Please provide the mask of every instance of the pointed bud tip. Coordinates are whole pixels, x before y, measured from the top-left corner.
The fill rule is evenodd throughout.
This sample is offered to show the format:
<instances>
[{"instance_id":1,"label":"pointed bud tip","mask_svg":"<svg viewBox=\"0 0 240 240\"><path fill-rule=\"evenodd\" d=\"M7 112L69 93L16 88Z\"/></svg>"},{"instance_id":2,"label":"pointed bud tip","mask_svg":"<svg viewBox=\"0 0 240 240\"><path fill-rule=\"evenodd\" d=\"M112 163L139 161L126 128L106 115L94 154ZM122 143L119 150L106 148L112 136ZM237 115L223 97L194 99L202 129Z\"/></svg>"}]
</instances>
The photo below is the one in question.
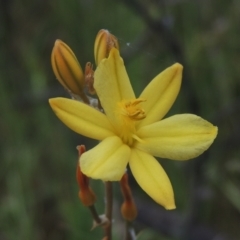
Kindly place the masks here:
<instances>
[{"instance_id":1,"label":"pointed bud tip","mask_svg":"<svg viewBox=\"0 0 240 240\"><path fill-rule=\"evenodd\" d=\"M68 47L62 40L58 39L56 39L54 43L53 49L52 52L52 57L54 57L54 54L57 54L56 51L60 51L62 47Z\"/></svg>"},{"instance_id":2,"label":"pointed bud tip","mask_svg":"<svg viewBox=\"0 0 240 240\"><path fill-rule=\"evenodd\" d=\"M54 45L59 45L57 44L63 43L63 41L59 39L56 39Z\"/></svg>"},{"instance_id":3,"label":"pointed bud tip","mask_svg":"<svg viewBox=\"0 0 240 240\"><path fill-rule=\"evenodd\" d=\"M85 151L86 153L86 149L85 145L79 145L75 148L78 150L79 156L80 157Z\"/></svg>"}]
</instances>

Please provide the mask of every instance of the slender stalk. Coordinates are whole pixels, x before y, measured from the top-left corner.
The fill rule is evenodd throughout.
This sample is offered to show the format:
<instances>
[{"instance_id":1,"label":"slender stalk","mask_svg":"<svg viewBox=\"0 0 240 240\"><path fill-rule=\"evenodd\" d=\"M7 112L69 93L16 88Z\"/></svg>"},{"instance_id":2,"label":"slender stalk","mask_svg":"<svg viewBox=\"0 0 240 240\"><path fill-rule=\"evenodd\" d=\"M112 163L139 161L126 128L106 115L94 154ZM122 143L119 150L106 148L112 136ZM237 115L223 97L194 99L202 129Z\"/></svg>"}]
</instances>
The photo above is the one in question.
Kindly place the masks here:
<instances>
[{"instance_id":1,"label":"slender stalk","mask_svg":"<svg viewBox=\"0 0 240 240\"><path fill-rule=\"evenodd\" d=\"M89 209L93 218L96 223L100 224L102 221L99 216L94 205L93 205L89 207Z\"/></svg>"},{"instance_id":2,"label":"slender stalk","mask_svg":"<svg viewBox=\"0 0 240 240\"><path fill-rule=\"evenodd\" d=\"M138 239L136 238L136 234L132 226L132 223L128 221L125 221L125 233L124 240L134 240Z\"/></svg>"},{"instance_id":3,"label":"slender stalk","mask_svg":"<svg viewBox=\"0 0 240 240\"><path fill-rule=\"evenodd\" d=\"M124 240L131 240L131 236L129 232L129 222L127 221L125 221L125 233Z\"/></svg>"},{"instance_id":4,"label":"slender stalk","mask_svg":"<svg viewBox=\"0 0 240 240\"><path fill-rule=\"evenodd\" d=\"M106 181L108 182L105 182L106 200L105 214L108 220L109 220L109 225L108 223L105 227L105 238L103 239L110 240L112 239L112 215L113 199L112 186L112 182Z\"/></svg>"}]
</instances>

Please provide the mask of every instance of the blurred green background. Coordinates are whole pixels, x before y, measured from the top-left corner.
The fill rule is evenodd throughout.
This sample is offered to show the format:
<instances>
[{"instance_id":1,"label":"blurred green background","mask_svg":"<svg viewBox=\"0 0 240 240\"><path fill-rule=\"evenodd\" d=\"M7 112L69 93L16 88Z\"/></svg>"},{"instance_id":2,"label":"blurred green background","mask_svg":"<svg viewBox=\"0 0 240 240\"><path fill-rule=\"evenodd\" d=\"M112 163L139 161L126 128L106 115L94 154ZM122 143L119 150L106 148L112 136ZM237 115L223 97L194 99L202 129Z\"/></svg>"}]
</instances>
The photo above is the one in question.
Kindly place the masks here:
<instances>
[{"instance_id":1,"label":"blurred green background","mask_svg":"<svg viewBox=\"0 0 240 240\"><path fill-rule=\"evenodd\" d=\"M87 61L94 62L93 53L94 40L98 31L103 28L110 30L119 40L122 55L137 95L155 75L175 62L181 62L184 66L183 85L177 100L169 114L190 112L201 116L219 127L219 135L210 149L197 159L185 162L178 162L160 159L174 186L177 209L173 211L166 211L151 200L131 179L131 183L140 214L135 222L136 230L141 231L140 240L213 240L240 239L240 106L240 24L240 1L236 0L193 0L54 0L50 1L44 0L0 0L0 165L0 240L56 240L89 240L102 238L101 228L90 231L92 223L88 210L81 205L78 198L78 187L75 180L77 157L76 145L83 144L90 148L97 143L76 134L63 125L54 115L48 104L48 98L68 95L54 77L50 63L50 55L55 39L61 39L73 49L83 67ZM122 220L118 209L122 200L118 184L114 182L114 239L118 240L122 239ZM102 214L104 203L103 194L105 190L101 181L93 181L92 185L98 197L97 208Z\"/></svg>"}]
</instances>

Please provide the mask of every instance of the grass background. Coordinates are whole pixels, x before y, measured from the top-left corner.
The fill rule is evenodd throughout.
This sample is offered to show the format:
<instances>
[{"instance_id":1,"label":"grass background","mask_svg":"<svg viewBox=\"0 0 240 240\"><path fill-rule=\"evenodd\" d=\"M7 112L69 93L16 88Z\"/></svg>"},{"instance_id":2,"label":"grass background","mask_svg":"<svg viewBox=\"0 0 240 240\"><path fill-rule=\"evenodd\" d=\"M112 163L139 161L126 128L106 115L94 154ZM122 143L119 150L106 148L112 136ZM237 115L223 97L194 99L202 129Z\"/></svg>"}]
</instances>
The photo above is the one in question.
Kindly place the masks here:
<instances>
[{"instance_id":1,"label":"grass background","mask_svg":"<svg viewBox=\"0 0 240 240\"><path fill-rule=\"evenodd\" d=\"M240 98L240 42L240 2L236 0L191 1L187 0L100 0L54 0L50 1L42 0L0 0L0 149L0 240L24 240L28 239L45 240L74 240L81 239L86 240L101 239L101 229L90 231L92 221L87 210L81 204L78 199L78 189L75 179L75 173L77 157L76 145L83 144L90 148L97 143L76 134L68 129L55 117L48 104L48 98L68 95L55 79L50 64L50 55L55 39L63 39L73 50L83 67L86 61L93 61L93 45L96 34L102 28L108 29L118 38L126 67L137 95L157 73L175 62L181 62L184 66L183 86L175 104L169 114L190 112L201 116L219 127L219 135L211 148L199 158L185 162L177 162L161 159L160 161L171 179L175 192L177 209L168 213L146 196L131 179L131 183L139 210L139 215L135 224L139 231L145 229L139 239L146 240L205 240L240 239L240 159L239 155L240 135ZM115 215L114 240L122 239L122 221L119 212L121 201L118 184L114 183L115 203ZM99 181L93 181L93 187L98 196L97 208L103 213L103 184Z\"/></svg>"}]
</instances>

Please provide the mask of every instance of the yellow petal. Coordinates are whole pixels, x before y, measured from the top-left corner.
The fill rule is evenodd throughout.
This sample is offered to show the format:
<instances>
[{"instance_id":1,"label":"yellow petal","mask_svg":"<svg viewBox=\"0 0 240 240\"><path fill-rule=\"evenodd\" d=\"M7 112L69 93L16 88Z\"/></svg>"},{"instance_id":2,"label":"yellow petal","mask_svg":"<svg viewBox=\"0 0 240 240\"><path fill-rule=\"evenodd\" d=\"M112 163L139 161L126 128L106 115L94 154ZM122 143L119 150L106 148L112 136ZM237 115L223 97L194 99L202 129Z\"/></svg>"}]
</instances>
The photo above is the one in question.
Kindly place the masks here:
<instances>
[{"instance_id":1,"label":"yellow petal","mask_svg":"<svg viewBox=\"0 0 240 240\"><path fill-rule=\"evenodd\" d=\"M113 135L113 130L107 118L104 114L97 110L83 103L74 100L63 98L54 98L49 100L50 105L57 116L61 121L71 129L76 132L87 137L95 139L100 140Z\"/></svg>"},{"instance_id":2,"label":"yellow petal","mask_svg":"<svg viewBox=\"0 0 240 240\"><path fill-rule=\"evenodd\" d=\"M110 120L114 123L116 120L116 113L117 103L122 101L124 98L125 100L136 99L130 83L123 61L119 54L118 50L112 47L110 54L108 58L102 60L94 74L94 87L100 100L102 106L106 114Z\"/></svg>"},{"instance_id":3,"label":"yellow petal","mask_svg":"<svg viewBox=\"0 0 240 240\"><path fill-rule=\"evenodd\" d=\"M146 113L146 118L138 123L138 128L155 122L163 118L169 110L174 102L179 92L181 84L182 74L182 70L183 68L181 64L176 63L162 72L154 78L142 92L139 98L146 99L146 102L143 103L142 106Z\"/></svg>"},{"instance_id":4,"label":"yellow petal","mask_svg":"<svg viewBox=\"0 0 240 240\"><path fill-rule=\"evenodd\" d=\"M159 204L163 206L169 210L175 208L174 195L171 183L167 175L164 170L154 157L137 149L132 149L129 164L134 177L142 189L154 200Z\"/></svg>"},{"instance_id":5,"label":"yellow petal","mask_svg":"<svg viewBox=\"0 0 240 240\"><path fill-rule=\"evenodd\" d=\"M130 148L126 145L122 143L121 139L115 136L113 136L105 139L92 149L86 152L81 156L80 160L80 164L82 172L86 175L92 178L97 179L101 179L105 181L119 181L123 175L125 171L130 155Z\"/></svg>"},{"instance_id":6,"label":"yellow petal","mask_svg":"<svg viewBox=\"0 0 240 240\"><path fill-rule=\"evenodd\" d=\"M137 134L143 141L136 144L136 147L151 154L155 156L176 160L187 160L191 158L197 157L210 147L217 134L218 129L210 123L198 116L190 114L181 114L179 115L175 115L153 124L143 127L139 130Z\"/></svg>"}]
</instances>

